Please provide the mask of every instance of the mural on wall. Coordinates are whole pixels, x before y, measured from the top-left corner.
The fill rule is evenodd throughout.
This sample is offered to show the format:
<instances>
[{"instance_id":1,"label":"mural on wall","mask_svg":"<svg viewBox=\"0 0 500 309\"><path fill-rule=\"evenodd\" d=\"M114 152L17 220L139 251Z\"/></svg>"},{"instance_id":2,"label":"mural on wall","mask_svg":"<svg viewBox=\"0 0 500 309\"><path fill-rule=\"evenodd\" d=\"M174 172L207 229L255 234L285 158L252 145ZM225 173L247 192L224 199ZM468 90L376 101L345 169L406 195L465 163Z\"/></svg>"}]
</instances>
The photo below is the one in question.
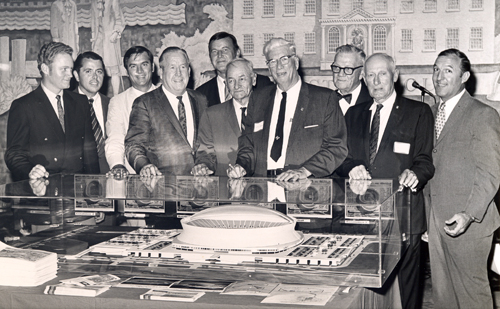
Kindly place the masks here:
<instances>
[{"instance_id":1,"label":"mural on wall","mask_svg":"<svg viewBox=\"0 0 500 309\"><path fill-rule=\"evenodd\" d=\"M50 20L52 40L56 42L61 42L73 48L73 59L75 59L79 52L79 45L78 22L76 16L77 8L76 3L72 0L55 0L51 7Z\"/></svg>"}]
</instances>

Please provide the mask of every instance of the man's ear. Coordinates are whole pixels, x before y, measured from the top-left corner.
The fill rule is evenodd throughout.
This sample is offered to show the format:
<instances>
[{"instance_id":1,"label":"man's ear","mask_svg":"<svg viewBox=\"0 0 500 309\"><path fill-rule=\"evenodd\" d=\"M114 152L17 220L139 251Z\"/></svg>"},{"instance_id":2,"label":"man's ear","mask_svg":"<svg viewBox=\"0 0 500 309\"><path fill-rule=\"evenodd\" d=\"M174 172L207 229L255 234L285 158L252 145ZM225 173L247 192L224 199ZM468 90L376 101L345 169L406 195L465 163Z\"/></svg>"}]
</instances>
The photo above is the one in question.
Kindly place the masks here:
<instances>
[{"instance_id":1,"label":"man's ear","mask_svg":"<svg viewBox=\"0 0 500 309\"><path fill-rule=\"evenodd\" d=\"M240 58L241 56L241 50L238 48L236 52L236 57L234 58Z\"/></svg>"},{"instance_id":2,"label":"man's ear","mask_svg":"<svg viewBox=\"0 0 500 309\"><path fill-rule=\"evenodd\" d=\"M77 82L79 83L80 82L79 77L79 76L76 70L73 70L73 75Z\"/></svg>"},{"instance_id":3,"label":"man's ear","mask_svg":"<svg viewBox=\"0 0 500 309\"><path fill-rule=\"evenodd\" d=\"M470 77L470 72L468 71L466 72L464 72L461 77L461 79L462 83L466 83Z\"/></svg>"},{"instance_id":4,"label":"man's ear","mask_svg":"<svg viewBox=\"0 0 500 309\"><path fill-rule=\"evenodd\" d=\"M48 75L50 71L50 70L49 66L44 63L42 63L41 66L41 70L44 74Z\"/></svg>"}]
</instances>

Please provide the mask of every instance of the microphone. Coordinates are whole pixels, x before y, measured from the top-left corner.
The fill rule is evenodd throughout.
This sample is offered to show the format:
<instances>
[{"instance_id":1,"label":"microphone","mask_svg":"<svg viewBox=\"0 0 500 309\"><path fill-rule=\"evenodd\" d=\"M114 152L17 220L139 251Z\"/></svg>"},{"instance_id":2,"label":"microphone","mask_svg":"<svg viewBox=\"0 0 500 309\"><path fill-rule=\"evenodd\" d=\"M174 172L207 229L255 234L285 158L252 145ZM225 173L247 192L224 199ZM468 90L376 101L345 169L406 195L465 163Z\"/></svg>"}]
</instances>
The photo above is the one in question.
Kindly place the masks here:
<instances>
[{"instance_id":1,"label":"microphone","mask_svg":"<svg viewBox=\"0 0 500 309\"><path fill-rule=\"evenodd\" d=\"M411 84L414 88L418 89L423 92L426 93L434 98L435 98L434 94L432 93L424 87L419 84L418 83L418 82L414 80L412 84Z\"/></svg>"}]
</instances>

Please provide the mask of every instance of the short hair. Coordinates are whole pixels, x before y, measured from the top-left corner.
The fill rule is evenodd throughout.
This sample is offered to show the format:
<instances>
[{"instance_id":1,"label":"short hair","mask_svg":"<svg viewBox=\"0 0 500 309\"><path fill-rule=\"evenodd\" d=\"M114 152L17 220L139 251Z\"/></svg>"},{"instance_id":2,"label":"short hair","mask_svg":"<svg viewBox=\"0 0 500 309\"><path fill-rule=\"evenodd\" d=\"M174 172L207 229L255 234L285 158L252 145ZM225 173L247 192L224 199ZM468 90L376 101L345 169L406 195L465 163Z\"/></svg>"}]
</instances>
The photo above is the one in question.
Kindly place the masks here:
<instances>
[{"instance_id":1,"label":"short hair","mask_svg":"<svg viewBox=\"0 0 500 309\"><path fill-rule=\"evenodd\" d=\"M143 46L134 46L130 48L126 51L126 52L123 59L123 63L126 69L128 70L128 62L131 56L135 54L137 54L146 53L151 64L152 65L154 65L153 59L153 55L150 50Z\"/></svg>"},{"instance_id":2,"label":"short hair","mask_svg":"<svg viewBox=\"0 0 500 309\"><path fill-rule=\"evenodd\" d=\"M345 45L343 45L336 48L335 52L336 54L343 53L353 53L358 55L362 60L364 62L366 58L366 55L364 51L353 45L347 44Z\"/></svg>"},{"instance_id":3,"label":"short hair","mask_svg":"<svg viewBox=\"0 0 500 309\"><path fill-rule=\"evenodd\" d=\"M279 37L280 38L274 38L268 41L265 45L263 49L263 52L266 58L269 51L274 48L283 46L287 46L289 50L289 51L292 55L296 55L296 48L295 44L288 41L283 38Z\"/></svg>"},{"instance_id":4,"label":"short hair","mask_svg":"<svg viewBox=\"0 0 500 309\"><path fill-rule=\"evenodd\" d=\"M87 51L80 54L79 54L74 63L73 70L77 72L82 68L83 64L83 60L86 59L96 60L100 60L104 70L104 62L101 56L96 53L92 51Z\"/></svg>"},{"instance_id":5,"label":"short hair","mask_svg":"<svg viewBox=\"0 0 500 309\"><path fill-rule=\"evenodd\" d=\"M387 61L390 65L392 72L395 72L396 68L396 65L394 60L393 57L385 53L375 53L371 55L365 60L365 64L366 63L371 59L375 57L381 57ZM363 69L366 69L366 65L365 68Z\"/></svg>"},{"instance_id":6,"label":"short hair","mask_svg":"<svg viewBox=\"0 0 500 309\"><path fill-rule=\"evenodd\" d=\"M229 38L233 45L235 55L239 49L240 49L238 45L237 40L234 35L231 34L226 32L218 32L211 36L211 37L209 40L208 48L210 53L210 49L212 42L226 38Z\"/></svg>"},{"instance_id":7,"label":"short hair","mask_svg":"<svg viewBox=\"0 0 500 309\"><path fill-rule=\"evenodd\" d=\"M471 70L471 65L470 61L466 55L461 51L457 49L452 48L450 49L445 50L441 51L438 55L438 58L442 56L455 56L459 58L460 62L460 67L462 74L466 72L470 72Z\"/></svg>"},{"instance_id":8,"label":"short hair","mask_svg":"<svg viewBox=\"0 0 500 309\"><path fill-rule=\"evenodd\" d=\"M163 59L167 53L170 53L178 51L182 52L185 56L188 63L190 62L189 57L186 51L183 49L179 47L175 46L171 46L164 49L159 58L159 62L160 64L163 60Z\"/></svg>"},{"instance_id":9,"label":"short hair","mask_svg":"<svg viewBox=\"0 0 500 309\"><path fill-rule=\"evenodd\" d=\"M249 72L254 73L253 68L253 64L250 60L243 58L235 58L227 64L227 71L231 65L232 66L233 66L238 63L242 63L247 69Z\"/></svg>"},{"instance_id":10,"label":"short hair","mask_svg":"<svg viewBox=\"0 0 500 309\"><path fill-rule=\"evenodd\" d=\"M41 68L41 64L45 64L48 66L53 63L53 61L57 54L64 53L68 54L72 57L73 53L73 49L69 46L63 43L59 42L50 42L43 45L40 50L38 54L37 62L39 71L43 77L43 74Z\"/></svg>"}]
</instances>

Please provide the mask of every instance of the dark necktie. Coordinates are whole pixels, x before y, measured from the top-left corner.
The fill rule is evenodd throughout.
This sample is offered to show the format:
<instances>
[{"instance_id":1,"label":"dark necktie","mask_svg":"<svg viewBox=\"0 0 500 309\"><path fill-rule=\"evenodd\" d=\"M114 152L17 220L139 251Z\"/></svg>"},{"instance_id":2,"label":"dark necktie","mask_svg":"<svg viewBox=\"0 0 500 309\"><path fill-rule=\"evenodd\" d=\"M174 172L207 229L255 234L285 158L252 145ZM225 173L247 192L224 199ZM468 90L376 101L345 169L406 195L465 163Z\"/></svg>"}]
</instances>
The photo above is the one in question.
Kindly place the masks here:
<instances>
[{"instance_id":1,"label":"dark necktie","mask_svg":"<svg viewBox=\"0 0 500 309\"><path fill-rule=\"evenodd\" d=\"M240 126L242 133L245 128L245 123L244 125L245 117L246 109L247 109L246 107L242 107L240 108L241 110L241 122Z\"/></svg>"},{"instance_id":2,"label":"dark necktie","mask_svg":"<svg viewBox=\"0 0 500 309\"><path fill-rule=\"evenodd\" d=\"M280 104L280 108L278 118L275 135L275 137L271 150L271 157L276 163L281 156L283 144L283 135L284 135L283 131L285 116L286 100L287 96L286 92L282 92L282 99Z\"/></svg>"},{"instance_id":3,"label":"dark necktie","mask_svg":"<svg viewBox=\"0 0 500 309\"><path fill-rule=\"evenodd\" d=\"M186 116L185 107L182 101L182 96L177 96L178 102L178 113L179 121L185 135L186 137L187 135L187 127Z\"/></svg>"},{"instance_id":4,"label":"dark necktie","mask_svg":"<svg viewBox=\"0 0 500 309\"><path fill-rule=\"evenodd\" d=\"M352 93L350 93L345 95L341 94L339 90L336 90L336 94L337 93L339 97L339 101L340 99L344 99L350 104L352 100Z\"/></svg>"},{"instance_id":5,"label":"dark necktie","mask_svg":"<svg viewBox=\"0 0 500 309\"><path fill-rule=\"evenodd\" d=\"M225 100L224 102L229 100L233 98L232 97L230 93L226 82L224 80L224 86L225 92L224 90L225 96Z\"/></svg>"},{"instance_id":6,"label":"dark necktie","mask_svg":"<svg viewBox=\"0 0 500 309\"><path fill-rule=\"evenodd\" d=\"M435 126L435 130L436 140L438 139L443 128L445 124L446 119L445 110L445 102L443 102L439 105L438 112L436 117Z\"/></svg>"},{"instance_id":7,"label":"dark necktie","mask_svg":"<svg viewBox=\"0 0 500 309\"><path fill-rule=\"evenodd\" d=\"M97 119L94 108L93 107L94 99L89 99L90 111L91 120L92 124L92 128L97 147L98 155L101 156L104 152L104 143L103 132L101 127Z\"/></svg>"},{"instance_id":8,"label":"dark necktie","mask_svg":"<svg viewBox=\"0 0 500 309\"><path fill-rule=\"evenodd\" d=\"M62 106L61 97L60 95L56 95L57 104L58 112L58 118L60 123L62 127L63 132L65 132L65 126L64 115L64 111Z\"/></svg>"},{"instance_id":9,"label":"dark necktie","mask_svg":"<svg viewBox=\"0 0 500 309\"><path fill-rule=\"evenodd\" d=\"M373 118L372 123L370 134L369 153L370 166L371 165L372 165L374 161L377 151L377 147L379 134L380 124L380 110L382 109L383 105L381 104L377 104L377 107Z\"/></svg>"}]
</instances>

